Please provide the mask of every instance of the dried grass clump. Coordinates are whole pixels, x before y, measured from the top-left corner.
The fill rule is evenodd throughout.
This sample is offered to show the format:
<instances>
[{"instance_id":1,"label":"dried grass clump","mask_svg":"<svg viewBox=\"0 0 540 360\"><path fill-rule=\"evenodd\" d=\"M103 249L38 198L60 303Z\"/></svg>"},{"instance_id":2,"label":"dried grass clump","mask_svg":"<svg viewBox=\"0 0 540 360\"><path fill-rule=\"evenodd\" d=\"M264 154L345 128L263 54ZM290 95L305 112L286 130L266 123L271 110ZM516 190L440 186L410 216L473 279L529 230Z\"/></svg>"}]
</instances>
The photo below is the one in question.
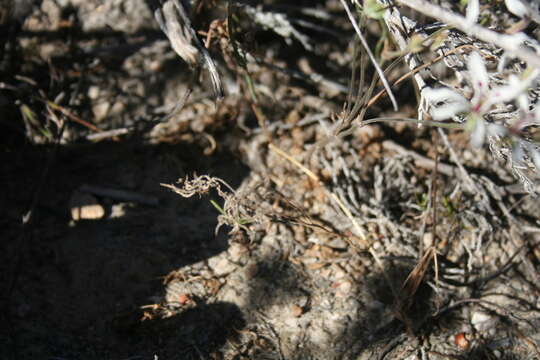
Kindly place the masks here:
<instances>
[{"instance_id":1,"label":"dried grass clump","mask_svg":"<svg viewBox=\"0 0 540 360\"><path fill-rule=\"evenodd\" d=\"M215 231L218 232L221 226L226 225L231 227L230 234L236 233L241 230L250 232L248 225L253 223L260 224L265 224L271 218L275 218L276 216L271 208L265 194L260 192L264 187L256 185L251 188L244 188L236 191L222 179L205 175L200 176L194 176L191 180L188 178L178 180L177 185L161 184L163 186L170 189L181 196L187 198L197 195L207 195L213 188L224 201L223 207L219 206L215 201L211 200L212 203L220 213L218 217L218 224Z\"/></svg>"}]
</instances>

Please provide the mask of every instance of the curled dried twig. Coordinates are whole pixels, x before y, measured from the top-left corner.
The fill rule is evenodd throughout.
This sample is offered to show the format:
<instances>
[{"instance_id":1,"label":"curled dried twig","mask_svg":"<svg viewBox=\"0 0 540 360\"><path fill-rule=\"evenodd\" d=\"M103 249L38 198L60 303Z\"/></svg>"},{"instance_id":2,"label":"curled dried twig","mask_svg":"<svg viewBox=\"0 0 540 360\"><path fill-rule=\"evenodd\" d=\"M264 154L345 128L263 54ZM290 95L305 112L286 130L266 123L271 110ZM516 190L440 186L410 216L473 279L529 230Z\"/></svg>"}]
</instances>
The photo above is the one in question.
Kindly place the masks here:
<instances>
[{"instance_id":1,"label":"curled dried twig","mask_svg":"<svg viewBox=\"0 0 540 360\"><path fill-rule=\"evenodd\" d=\"M167 184L161 184L161 186L168 188L183 197L188 198L197 195L207 195L211 189L215 189L220 197L225 200L223 207L219 206L216 202L212 201L211 202L221 214L218 218L218 224L215 231L217 233L222 225L227 225L232 227L231 233L237 232L241 229L249 231L246 225L253 222L260 222L264 219L261 211L258 211L256 204L251 203L244 194L239 194L229 185L223 180L219 178L206 175L196 176L192 179L187 178L178 180L178 186ZM224 186L228 191L223 190Z\"/></svg>"}]
</instances>

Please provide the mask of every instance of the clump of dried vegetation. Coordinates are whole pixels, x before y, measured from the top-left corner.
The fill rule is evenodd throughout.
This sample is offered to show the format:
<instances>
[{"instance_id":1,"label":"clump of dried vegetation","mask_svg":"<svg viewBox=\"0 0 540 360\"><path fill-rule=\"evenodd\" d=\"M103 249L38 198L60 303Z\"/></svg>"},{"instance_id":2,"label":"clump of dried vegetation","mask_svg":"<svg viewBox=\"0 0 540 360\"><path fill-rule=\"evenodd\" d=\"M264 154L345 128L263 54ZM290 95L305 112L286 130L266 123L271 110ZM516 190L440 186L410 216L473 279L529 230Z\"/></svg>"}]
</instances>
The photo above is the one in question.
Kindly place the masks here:
<instances>
[{"instance_id":1,"label":"clump of dried vegetation","mask_svg":"<svg viewBox=\"0 0 540 360\"><path fill-rule=\"evenodd\" d=\"M190 65L190 74L173 83L158 73L167 66L162 53L176 60L163 46L163 40L138 44L145 53L143 60L132 55L133 63L123 70L129 76L142 76L155 87L165 84L169 91L142 107L125 92L146 100L149 90L126 89L107 109L108 122L93 123L102 94L85 98L88 107L77 98L78 82L93 81L82 76L77 80L50 78L63 87L40 90L40 84L25 76L15 76L18 86L2 83L19 110L27 139L35 143L89 141L137 135L152 143L187 143L202 147L208 156L225 149L236 154L251 171L237 190L218 177L189 175L166 187L186 198L216 191L224 204L213 203L219 213L217 232L222 225L228 226L231 248L215 261L193 265L166 279L169 291L146 317L169 317L187 310L189 286L215 276L218 283L196 290L200 303L232 302L238 305L246 317L242 332L211 355L229 358L345 358L349 359L448 358L539 358L539 247L540 219L536 195L540 188L540 110L538 106L540 69L539 14L537 3L524 0L436 0L341 0L286 2L194 1L167 0L148 3L176 53ZM84 64L85 72L102 71L90 61ZM527 3L528 11L520 12L520 1ZM129 111L132 119L123 118L122 111Z\"/></svg>"}]
</instances>

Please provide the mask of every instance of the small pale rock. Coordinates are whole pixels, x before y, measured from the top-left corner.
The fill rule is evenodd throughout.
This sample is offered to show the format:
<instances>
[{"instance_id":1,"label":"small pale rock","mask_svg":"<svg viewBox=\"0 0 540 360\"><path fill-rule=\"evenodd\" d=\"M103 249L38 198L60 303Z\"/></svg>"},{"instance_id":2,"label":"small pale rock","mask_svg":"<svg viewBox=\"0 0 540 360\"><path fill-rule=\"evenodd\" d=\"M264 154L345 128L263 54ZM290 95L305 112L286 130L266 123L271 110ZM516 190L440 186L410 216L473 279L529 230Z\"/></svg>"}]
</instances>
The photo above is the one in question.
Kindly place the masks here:
<instances>
[{"instance_id":1,"label":"small pale rock","mask_svg":"<svg viewBox=\"0 0 540 360\"><path fill-rule=\"evenodd\" d=\"M308 306L309 300L309 296L305 295L301 295L303 296L298 297L295 302L296 302L296 306L297 305L304 309Z\"/></svg>"},{"instance_id":2,"label":"small pale rock","mask_svg":"<svg viewBox=\"0 0 540 360\"><path fill-rule=\"evenodd\" d=\"M299 320L301 320L297 317L288 316L290 317L280 318L279 319L280 322L283 322L283 326L287 328L290 331L284 331L283 336L291 341L291 337L292 336L291 332L294 333L294 330L297 330L299 326Z\"/></svg>"},{"instance_id":3,"label":"small pale rock","mask_svg":"<svg viewBox=\"0 0 540 360\"><path fill-rule=\"evenodd\" d=\"M106 118L109 113L110 107L111 109L111 104L108 102L104 101L96 104L92 106L92 111L94 115L94 120L99 123L100 122Z\"/></svg>"},{"instance_id":4,"label":"small pale rock","mask_svg":"<svg viewBox=\"0 0 540 360\"><path fill-rule=\"evenodd\" d=\"M110 218L120 218L126 215L126 204L124 203L119 203L121 204L116 204L112 205L111 209Z\"/></svg>"},{"instance_id":5,"label":"small pale rock","mask_svg":"<svg viewBox=\"0 0 540 360\"><path fill-rule=\"evenodd\" d=\"M325 268L320 271L319 274L320 277L325 279L332 280L336 277L334 275L334 271L332 268L328 267L329 268ZM309 264L308 263L308 268L310 269L314 269L314 267ZM319 264L314 264L317 265L321 265Z\"/></svg>"},{"instance_id":6,"label":"small pale rock","mask_svg":"<svg viewBox=\"0 0 540 360\"><path fill-rule=\"evenodd\" d=\"M55 54L58 54L59 47L55 44L51 43L52 44L44 44L39 47L39 53L41 58L45 60L51 59Z\"/></svg>"},{"instance_id":7,"label":"small pale rock","mask_svg":"<svg viewBox=\"0 0 540 360\"><path fill-rule=\"evenodd\" d=\"M295 304L294 303L291 307L291 315L294 317L300 317L304 312L302 308L302 307L299 306Z\"/></svg>"},{"instance_id":8,"label":"small pale rock","mask_svg":"<svg viewBox=\"0 0 540 360\"><path fill-rule=\"evenodd\" d=\"M100 94L100 88L97 86L93 85L88 88L88 97L93 100L99 99L98 98Z\"/></svg>"},{"instance_id":9,"label":"small pale rock","mask_svg":"<svg viewBox=\"0 0 540 360\"><path fill-rule=\"evenodd\" d=\"M433 235L432 233L426 232L423 237L423 244L426 249L432 246L434 242Z\"/></svg>"},{"instance_id":10,"label":"small pale rock","mask_svg":"<svg viewBox=\"0 0 540 360\"><path fill-rule=\"evenodd\" d=\"M92 220L101 219L105 215L105 211L103 207L98 202L96 198L90 194L75 191L72 195L70 202L71 213L72 219L76 221L81 220Z\"/></svg>"},{"instance_id":11,"label":"small pale rock","mask_svg":"<svg viewBox=\"0 0 540 360\"><path fill-rule=\"evenodd\" d=\"M226 275L230 273L235 270L236 266L227 259L224 257L218 256L209 259L208 264L216 276L221 276Z\"/></svg>"},{"instance_id":12,"label":"small pale rock","mask_svg":"<svg viewBox=\"0 0 540 360\"><path fill-rule=\"evenodd\" d=\"M183 305L190 301L190 298L188 294L180 294L178 297L178 303L181 305Z\"/></svg>"},{"instance_id":13,"label":"small pale rock","mask_svg":"<svg viewBox=\"0 0 540 360\"><path fill-rule=\"evenodd\" d=\"M472 314L471 319L471 323L476 330L480 332L482 332L486 330L492 326L493 325L493 321L492 317L485 313L483 312L477 311Z\"/></svg>"},{"instance_id":14,"label":"small pale rock","mask_svg":"<svg viewBox=\"0 0 540 360\"><path fill-rule=\"evenodd\" d=\"M352 283L349 281L341 281L339 282L334 284L333 286L335 286L336 290L336 296L339 297L344 297L348 296L351 292L352 288Z\"/></svg>"},{"instance_id":15,"label":"small pale rock","mask_svg":"<svg viewBox=\"0 0 540 360\"><path fill-rule=\"evenodd\" d=\"M347 272L337 264L332 264L332 266L331 267L334 272L334 278L337 279L341 279L346 277L347 276Z\"/></svg>"},{"instance_id":16,"label":"small pale rock","mask_svg":"<svg viewBox=\"0 0 540 360\"><path fill-rule=\"evenodd\" d=\"M121 101L116 101L112 106L110 110L110 115L118 115L125 111L125 104Z\"/></svg>"},{"instance_id":17,"label":"small pale rock","mask_svg":"<svg viewBox=\"0 0 540 360\"><path fill-rule=\"evenodd\" d=\"M233 243L229 248L228 252L230 257L230 260L234 262L239 262L243 256L247 253L247 251L246 247L242 245L237 243Z\"/></svg>"}]
</instances>

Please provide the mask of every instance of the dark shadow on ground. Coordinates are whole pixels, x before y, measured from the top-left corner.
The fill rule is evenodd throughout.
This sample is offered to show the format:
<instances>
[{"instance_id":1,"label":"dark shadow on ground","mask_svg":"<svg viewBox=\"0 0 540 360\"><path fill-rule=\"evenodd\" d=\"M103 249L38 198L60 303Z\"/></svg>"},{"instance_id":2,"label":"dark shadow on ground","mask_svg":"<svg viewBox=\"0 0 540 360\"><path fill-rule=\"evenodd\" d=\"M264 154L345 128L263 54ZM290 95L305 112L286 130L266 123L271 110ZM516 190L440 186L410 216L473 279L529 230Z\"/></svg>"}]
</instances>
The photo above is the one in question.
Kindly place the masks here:
<instances>
[{"instance_id":1,"label":"dark shadow on ground","mask_svg":"<svg viewBox=\"0 0 540 360\"><path fill-rule=\"evenodd\" d=\"M434 310L432 289L422 281L410 305L403 313L411 326L408 330L406 324L397 315L396 300L388 283L387 277L391 280L395 289L399 291L415 264L411 261L386 261L385 274L377 270L373 270L350 297L356 299L361 299L365 304L343 318L343 323L334 325L341 329L330 330L341 332L333 339L331 347L308 341L297 348L292 359L320 359L337 357L345 359L355 359L369 350L377 352L391 351L394 346L409 336L418 337L428 334L435 324L428 321ZM301 312L307 314L300 316L317 317L311 311L326 313L322 308L312 309L313 291L316 287L321 291L331 293L335 292L332 282L323 278L309 278L298 266L279 256L273 257L269 256L253 266L249 287L248 307L268 315L268 310L278 308L285 312L290 312L291 306L301 306ZM280 346L277 339L273 339L273 347L265 354L270 358L279 358L279 346L290 348L291 345L283 345L289 340L282 337ZM343 310L340 305L333 305L335 316L343 317ZM299 332L308 331L302 324L293 331ZM326 295L331 302L332 295ZM330 320L327 326L333 326ZM314 325L307 323L307 328Z\"/></svg>"},{"instance_id":2,"label":"dark shadow on ground","mask_svg":"<svg viewBox=\"0 0 540 360\"><path fill-rule=\"evenodd\" d=\"M132 316L120 317L114 320L112 327L118 341L116 349L124 349L125 356L146 356L150 358L154 355L164 359L180 358L185 359L206 359L215 351L220 349L227 341L235 342L238 338L239 332L247 325L244 316L238 307L234 304L223 302L208 304L198 304L194 307L186 310L179 314L169 318L142 321Z\"/></svg>"},{"instance_id":3,"label":"dark shadow on ground","mask_svg":"<svg viewBox=\"0 0 540 360\"><path fill-rule=\"evenodd\" d=\"M358 297L362 292L367 308L357 319L351 332L358 341L352 343L346 358L356 358L367 351L371 353L373 359L393 359L392 351L401 344L406 342L412 346L420 339L428 336L443 323L448 327L452 327L455 322L449 315L441 319L434 320L432 316L437 310L437 299L432 289L426 281L434 275L428 272L419 284L417 290L407 299L407 291L404 285L417 264L414 259L398 258L384 262L384 270L377 269L367 276L364 286L360 287ZM344 338L339 341L351 342L351 338ZM394 290L390 287L389 280L392 284Z\"/></svg>"},{"instance_id":4,"label":"dark shadow on ground","mask_svg":"<svg viewBox=\"0 0 540 360\"><path fill-rule=\"evenodd\" d=\"M531 346L523 333L511 331L518 326L510 323L511 319L504 317L499 318L501 328L496 334L507 334L507 336L498 338L487 336L488 331L465 334L469 347L461 347L456 343L456 338L463 328L462 311L439 311L443 305L443 299L437 297L432 288L427 284L427 280L433 281L434 273L427 273L412 299L410 307L400 315L395 296L388 285L387 275L400 295L405 295L401 287L416 264L410 259L399 259L395 261L385 261L385 274L381 271L374 271L357 294L367 292L373 306L369 306L363 314L355 319L356 323L351 332L335 341L350 344L350 349L343 358L354 359L366 355L366 351L371 354L370 359L393 359L397 356L404 356L404 349L407 349L409 355L422 348L432 356L441 356L442 358L483 360L488 359L519 360L524 359L523 354L524 345ZM434 344L427 340L434 337L443 336L450 338L443 353L433 350L435 345L441 346L445 342ZM406 321L402 321L405 314ZM525 336L532 335L526 332ZM444 277L444 273L438 275Z\"/></svg>"},{"instance_id":5,"label":"dark shadow on ground","mask_svg":"<svg viewBox=\"0 0 540 360\"><path fill-rule=\"evenodd\" d=\"M1 155L3 206L7 211L2 223L4 235L0 255L0 270L6 276L1 289L6 327L0 331L1 342L9 346L0 346L0 359L29 359L63 355L67 358L112 359L129 353L127 343L124 351L119 347L125 339L113 326L118 318L143 315L139 307L161 301L155 296L163 293L163 277L174 270L215 255L227 249L227 238L223 235L216 237L214 233L218 212L207 199L184 199L162 187L159 183L171 183L196 171L220 177L236 188L247 174L247 170L230 154L224 151L206 157L197 147L188 145L158 146L143 145L137 142L124 141L120 143L102 143L59 147L56 154L48 147L22 147L16 152L4 151ZM140 193L158 199L158 205L152 206L120 201L105 197L96 197L106 210L106 219L71 222L69 210L70 196L84 184L88 184ZM198 316L225 316L223 321L215 320L217 334L225 334L227 312L236 320L239 310L230 304L202 305L174 318L186 328ZM34 207L31 224L24 228L20 225L22 216L30 208L38 188L41 192ZM222 337L212 339L213 329L209 334L208 346L198 349L205 354L224 341ZM149 356L156 349L146 349Z\"/></svg>"}]
</instances>

